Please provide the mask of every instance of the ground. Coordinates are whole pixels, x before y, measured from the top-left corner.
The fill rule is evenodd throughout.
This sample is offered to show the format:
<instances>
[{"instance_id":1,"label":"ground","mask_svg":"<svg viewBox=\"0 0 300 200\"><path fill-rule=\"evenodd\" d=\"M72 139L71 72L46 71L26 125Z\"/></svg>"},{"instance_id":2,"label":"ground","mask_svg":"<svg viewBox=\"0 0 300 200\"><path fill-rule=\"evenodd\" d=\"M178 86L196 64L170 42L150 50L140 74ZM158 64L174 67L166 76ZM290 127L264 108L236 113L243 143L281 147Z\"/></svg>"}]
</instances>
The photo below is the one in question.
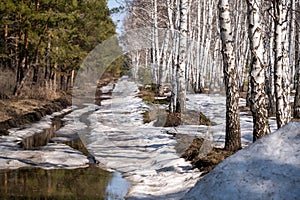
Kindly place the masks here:
<instances>
[{"instance_id":1,"label":"ground","mask_svg":"<svg viewBox=\"0 0 300 200\"><path fill-rule=\"evenodd\" d=\"M166 98L161 101L156 100L158 96L163 97L163 95L159 95L158 87L154 85L147 85L150 87L140 86L139 89L139 95L145 102L149 103L151 108L150 111L146 111L143 113L144 123L148 123L152 121L156 120L155 124L156 126L171 127L175 127L183 124L186 125L203 125L208 126L215 125L215 123L211 121L202 113L198 111L191 110L187 110L186 114L175 113L171 113L166 110L168 109L166 106L162 107L157 106L153 106L154 104L159 105L163 104L168 105L171 98ZM194 167L199 169L203 173L200 175L205 175L221 162L231 155L236 152L226 150L222 148L212 148L208 154L199 157L201 147L204 141L204 138L198 137L193 139L188 147L185 145L184 153L180 156L189 162L190 160ZM251 115L250 109L245 106L241 106L241 110ZM182 143L182 139L180 139L178 143ZM176 133L167 133L170 134L176 135Z\"/></svg>"},{"instance_id":2,"label":"ground","mask_svg":"<svg viewBox=\"0 0 300 200\"><path fill-rule=\"evenodd\" d=\"M124 78L114 84L110 84L99 91L99 95L106 98L99 107L92 104L85 104L75 109L69 114L64 117L65 126L56 134L68 134L79 133L87 148L106 169L115 170L122 173L125 178L131 182L132 186L127 194L129 199L194 199L199 199L198 188L206 185L199 182L207 179L229 160L245 151L241 150L227 159L223 152L211 147L220 147L224 144L225 98L218 95L188 94L187 109L194 111L201 110L215 125L211 126L183 124L175 128L171 127L156 127L154 121L144 124L142 115L143 111L151 110L138 96L138 85ZM219 174L232 168L237 169L237 176L234 171L224 175L225 178L213 177L212 180L221 180L218 184L222 186L227 177L236 179L230 182L236 184L233 188L230 184L226 189L234 189L239 186L241 180L249 174L266 180L270 177L271 181L275 180L273 171L291 179L291 172L293 172L293 180L297 185L299 166L299 159L293 155L299 153L297 143L299 135L286 135L292 130L300 130L296 125L280 132L276 138L270 141L271 146L246 154L244 161L239 163L243 165L235 167L238 162L226 166L216 173ZM242 111L241 116L242 137L243 147L251 145L246 149L257 148L256 144L265 144L257 142L252 146L252 117ZM193 160L195 165L201 160L199 166L206 173L220 161L223 161L201 179L194 189L186 196L184 196L187 191L194 186L202 172L194 168L180 157L191 143L192 147L186 156ZM241 172L252 161L259 165L252 168L257 169L262 165L260 174L255 174L258 170L249 170L245 172ZM250 187L256 183L255 179L250 179L247 189L252 192L259 189ZM7 141L13 143L15 138L7 137L3 144L3 149L7 147ZM179 139L187 141L185 148L178 147ZM60 157L52 162L62 161L67 155L57 152ZM218 187L212 184L211 188L204 188L204 191L211 189L209 196ZM25 132L24 130L15 130L16 137ZM287 143L282 140L281 136L291 139ZM192 145L193 139L203 137L202 141L198 139ZM275 120L270 120L270 123L274 129ZM71 163L79 158L72 158L67 163ZM31 155L26 151L22 157ZM273 169L272 173L268 172L268 168ZM11 151L6 155L11 157ZM200 153L194 152L198 148ZM47 153L53 152L51 148ZM293 188L288 180L286 182ZM294 146L293 151L289 146ZM37 125L31 128L41 127ZM239 199L245 199L244 195ZM244 104L243 98L240 103ZM195 116L200 116L194 112ZM262 183L269 184L267 181ZM262 157L265 152L266 156ZM257 160L256 156L260 156Z\"/></svg>"},{"instance_id":3,"label":"ground","mask_svg":"<svg viewBox=\"0 0 300 200\"><path fill-rule=\"evenodd\" d=\"M34 122L40 120L44 116L60 110L70 105L70 99L65 96L62 96L56 99L45 100L31 99L24 98L20 99L16 98L10 99L0 100L0 135L7 134L7 129L14 127L17 127L23 124Z\"/></svg>"},{"instance_id":4,"label":"ground","mask_svg":"<svg viewBox=\"0 0 300 200\"><path fill-rule=\"evenodd\" d=\"M202 176L208 173L221 162L234 153L233 151L229 151L222 148L217 148L213 147L208 154L201 156L200 154L200 150L205 140L204 138L195 138L192 143L189 147L182 155L182 157L189 161L202 172L201 176Z\"/></svg>"}]
</instances>

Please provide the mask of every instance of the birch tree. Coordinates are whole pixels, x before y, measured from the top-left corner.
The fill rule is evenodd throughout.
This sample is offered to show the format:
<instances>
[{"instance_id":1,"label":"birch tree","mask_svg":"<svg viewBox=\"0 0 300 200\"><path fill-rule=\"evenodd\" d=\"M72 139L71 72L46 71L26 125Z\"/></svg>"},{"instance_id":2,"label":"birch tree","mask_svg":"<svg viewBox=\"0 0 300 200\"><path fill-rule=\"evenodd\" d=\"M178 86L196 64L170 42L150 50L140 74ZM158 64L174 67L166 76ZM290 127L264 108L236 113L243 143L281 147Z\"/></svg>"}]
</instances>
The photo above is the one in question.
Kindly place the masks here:
<instances>
[{"instance_id":1,"label":"birch tree","mask_svg":"<svg viewBox=\"0 0 300 200\"><path fill-rule=\"evenodd\" d=\"M240 127L239 104L238 105L239 98L239 92L237 74L237 68L235 63L235 59L233 46L233 42L231 22L230 9L228 0L219 0L219 12L220 28L222 44L223 63L223 67L224 79L226 90L226 126L225 145L225 149L235 151L241 148L241 136Z\"/></svg>"},{"instance_id":2,"label":"birch tree","mask_svg":"<svg viewBox=\"0 0 300 200\"><path fill-rule=\"evenodd\" d=\"M179 41L179 45L178 66L178 74L177 78L178 86L177 90L178 100L177 109L180 113L184 113L186 110L186 81L185 77L186 75L187 51L187 47L188 27L188 0L180 0L179 2L180 18L179 32L180 32Z\"/></svg>"},{"instance_id":3,"label":"birch tree","mask_svg":"<svg viewBox=\"0 0 300 200\"><path fill-rule=\"evenodd\" d=\"M265 135L269 133L268 112L266 106L265 81L265 73L266 65L264 59L264 46L263 42L264 40L262 32L261 18L261 14L260 9L262 4L261 0L247 0L248 10L248 27L249 25L248 34L250 42L251 55L250 72L251 96L250 100L251 102L251 110L253 117L253 142Z\"/></svg>"},{"instance_id":4,"label":"birch tree","mask_svg":"<svg viewBox=\"0 0 300 200\"><path fill-rule=\"evenodd\" d=\"M294 113L293 117L299 119L300 117L300 38L299 23L296 23L295 36L295 77L295 86L296 92L294 102ZM295 16L295 21L298 22L299 22L300 18L300 13L296 11ZM298 11L300 10L300 1L298 1L295 6L295 10Z\"/></svg>"},{"instance_id":5,"label":"birch tree","mask_svg":"<svg viewBox=\"0 0 300 200\"><path fill-rule=\"evenodd\" d=\"M288 9L288 0L277 0L273 1L274 21L275 27L274 48L275 56L274 54L275 59L274 64L274 74L276 105L276 115L277 127L280 128L286 124L290 121L290 107L289 103L290 93L289 89L290 83L289 65L288 48L288 31L287 33L288 25L288 18L289 14Z\"/></svg>"}]
</instances>

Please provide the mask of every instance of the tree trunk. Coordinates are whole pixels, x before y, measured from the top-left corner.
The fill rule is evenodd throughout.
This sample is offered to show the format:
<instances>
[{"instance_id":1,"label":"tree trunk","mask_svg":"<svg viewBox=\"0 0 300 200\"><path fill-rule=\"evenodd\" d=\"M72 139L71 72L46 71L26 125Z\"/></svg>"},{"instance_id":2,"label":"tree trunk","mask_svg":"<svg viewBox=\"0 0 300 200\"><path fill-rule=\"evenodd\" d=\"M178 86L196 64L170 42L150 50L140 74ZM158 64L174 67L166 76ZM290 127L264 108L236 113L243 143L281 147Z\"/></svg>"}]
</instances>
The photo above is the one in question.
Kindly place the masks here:
<instances>
[{"instance_id":1,"label":"tree trunk","mask_svg":"<svg viewBox=\"0 0 300 200\"><path fill-rule=\"evenodd\" d=\"M173 38L172 57L172 66L171 70L172 82L172 95L170 105L170 112L175 113L178 111L178 105L177 107L178 101L178 79L177 81L178 74L178 70L179 66L178 62L180 41L180 34L178 30L180 26L180 5L179 1L181 0L176 0L175 6L176 4L176 9L174 9L175 14L174 15L176 16L174 25L175 29L173 33Z\"/></svg>"},{"instance_id":2,"label":"tree trunk","mask_svg":"<svg viewBox=\"0 0 300 200\"><path fill-rule=\"evenodd\" d=\"M231 21L229 8L230 8L228 0L219 0L219 14L221 37L222 43L223 65L224 80L226 89L226 126L225 145L225 149L235 151L241 149L241 133L240 128L239 101L239 93L237 73L237 68L235 62L231 24Z\"/></svg>"},{"instance_id":3,"label":"tree trunk","mask_svg":"<svg viewBox=\"0 0 300 200\"><path fill-rule=\"evenodd\" d=\"M288 23L287 24L288 15L287 0L283 0L281 1L273 1L273 5L275 25L275 45L274 50L275 54L274 69L275 88L276 106L276 115L277 127L280 128L284 125L288 123L290 120L289 90L289 86L290 82L289 77L288 52L287 54L288 46L288 35L287 31Z\"/></svg>"},{"instance_id":4,"label":"tree trunk","mask_svg":"<svg viewBox=\"0 0 300 200\"><path fill-rule=\"evenodd\" d=\"M177 90L178 98L177 111L181 113L185 113L186 109L186 78L187 56L187 47L188 27L188 0L180 0L180 23L179 30L180 34L179 43L178 67L178 74L177 78L178 86Z\"/></svg>"},{"instance_id":5,"label":"tree trunk","mask_svg":"<svg viewBox=\"0 0 300 200\"><path fill-rule=\"evenodd\" d=\"M300 39L299 26L295 31L295 86L296 92L294 102L294 115L293 113L294 118L300 119L300 53ZM299 2L297 2L296 6L296 10L299 10L300 8ZM296 14L296 19L300 19L300 14L298 11Z\"/></svg>"},{"instance_id":6,"label":"tree trunk","mask_svg":"<svg viewBox=\"0 0 300 200\"><path fill-rule=\"evenodd\" d=\"M248 22L249 28L248 33L250 43L251 55L250 73L251 93L251 110L253 118L253 142L260 138L269 133L270 131L268 120L268 112L266 106L265 81L265 72L266 66L264 60L264 48L260 15L261 15L260 9L261 5L261 0L247 0L248 8Z\"/></svg>"},{"instance_id":7,"label":"tree trunk","mask_svg":"<svg viewBox=\"0 0 300 200\"><path fill-rule=\"evenodd\" d=\"M28 31L26 28L24 38L24 48L23 46L21 50L20 48L20 44L18 41L16 48L19 49L20 49L20 54L18 58L19 58L17 70L17 78L16 85L14 91L14 95L16 96L20 95L21 89L22 89L26 79L27 79L29 75L30 69L27 70L27 72L25 72L27 67L28 67L28 45L29 42L28 37ZM19 41L21 41L21 32L19 36Z\"/></svg>"},{"instance_id":8,"label":"tree trunk","mask_svg":"<svg viewBox=\"0 0 300 200\"><path fill-rule=\"evenodd\" d=\"M288 11L290 15L289 20L289 28L288 35L289 33L289 38L288 42L289 42L288 46L289 58L289 66L291 73L290 72L291 77L293 77L295 73L295 25L296 27L295 12L296 4L295 0L290 0L290 6ZM294 90L295 86L293 79L291 82L293 84L293 88ZM299 13L299 10L298 11Z\"/></svg>"},{"instance_id":9,"label":"tree trunk","mask_svg":"<svg viewBox=\"0 0 300 200\"><path fill-rule=\"evenodd\" d=\"M152 18L153 22L152 23L152 29L153 33L152 34L153 38L152 45L153 50L152 51L153 55L152 60L152 71L153 83L158 84L159 78L159 71L160 65L159 51L158 26L158 15L157 4L157 0L152 0L153 3L152 8L153 6Z\"/></svg>"},{"instance_id":10,"label":"tree trunk","mask_svg":"<svg viewBox=\"0 0 300 200\"><path fill-rule=\"evenodd\" d=\"M296 87L296 92L294 102L294 112L293 117L299 119L300 119L300 84L299 86L300 82L300 75L299 64L299 60L297 65L296 72L296 81L295 79Z\"/></svg>"}]
</instances>

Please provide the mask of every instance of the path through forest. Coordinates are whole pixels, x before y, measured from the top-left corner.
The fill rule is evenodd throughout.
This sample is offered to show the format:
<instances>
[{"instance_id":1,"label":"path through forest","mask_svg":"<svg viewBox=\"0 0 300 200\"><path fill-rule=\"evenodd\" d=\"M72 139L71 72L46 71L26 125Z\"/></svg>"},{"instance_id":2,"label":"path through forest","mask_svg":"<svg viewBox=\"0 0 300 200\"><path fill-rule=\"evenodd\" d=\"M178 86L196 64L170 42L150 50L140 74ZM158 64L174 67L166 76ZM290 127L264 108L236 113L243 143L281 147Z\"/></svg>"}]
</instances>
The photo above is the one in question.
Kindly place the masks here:
<instances>
[{"instance_id":1,"label":"path through forest","mask_svg":"<svg viewBox=\"0 0 300 200\"><path fill-rule=\"evenodd\" d=\"M78 107L74 107L72 112L63 117L64 126L55 133L54 142L74 139L79 135L87 149L103 168L115 172L114 177L107 187L107 191L109 199L123 199L127 193L128 199L179 199L195 185L201 174L197 169L193 169L192 165L184 160L175 150L178 140L174 136L167 134L168 131L193 136L201 136L207 138L214 146L222 146L224 141L225 113L225 97L217 94L188 94L187 110L200 111L212 120L216 125L212 126L184 125L175 128L155 127L153 121L144 125L142 113L151 108L138 97L138 85L127 77L123 77L116 83L112 83L102 88L103 97L107 100L102 100L101 106L90 104L84 104ZM10 136L2 136L0 146L3 155L0 159L0 168L15 168L29 166L39 166L43 168L70 168L85 167L89 162L85 155L63 144L50 143L35 151L21 149L17 143L27 136L41 131L41 129L49 127L52 116L47 116L42 121L36 123L25 129L10 129ZM252 142L252 118L245 113L241 113L242 141L244 146ZM275 129L275 122L270 120L271 126ZM241 99L241 104L246 103ZM126 182L121 176L127 180Z\"/></svg>"},{"instance_id":2,"label":"path through forest","mask_svg":"<svg viewBox=\"0 0 300 200\"><path fill-rule=\"evenodd\" d=\"M176 152L175 147L177 141L174 136L166 134L167 131L194 136L202 136L210 139L213 145L222 145L224 141L225 107L225 97L218 95L192 94L188 95L188 102L187 106L188 110L201 111L217 124L212 127L192 125L183 125L176 128L154 127L153 122L146 124L143 123L142 113L150 108L137 96L138 92L138 88L137 84L131 81L126 77L115 83L103 88L103 92L113 90L111 99L104 100L98 110L89 116L89 120L91 125L89 134L85 135L88 150L92 153L99 162L103 164L106 168L116 170L122 173L124 177L133 184L129 191L128 197L134 199L146 198L149 199L180 199L196 183L201 173L196 169L192 169L192 166L181 158ZM252 142L252 120L250 116L245 113L241 113L241 122L243 142L244 146ZM272 127L275 128L275 122L271 121ZM241 99L241 104L246 103Z\"/></svg>"}]
</instances>

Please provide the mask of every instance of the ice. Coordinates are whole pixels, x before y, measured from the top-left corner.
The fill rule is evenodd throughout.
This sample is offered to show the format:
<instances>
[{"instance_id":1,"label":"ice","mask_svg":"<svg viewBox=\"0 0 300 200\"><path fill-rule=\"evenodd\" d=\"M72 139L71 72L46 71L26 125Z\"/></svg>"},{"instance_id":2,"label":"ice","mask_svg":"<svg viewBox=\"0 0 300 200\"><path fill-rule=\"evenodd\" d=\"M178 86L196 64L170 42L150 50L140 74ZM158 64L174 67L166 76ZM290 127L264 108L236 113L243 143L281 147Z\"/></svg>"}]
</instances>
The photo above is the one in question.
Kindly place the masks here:
<instances>
[{"instance_id":1,"label":"ice","mask_svg":"<svg viewBox=\"0 0 300 200\"><path fill-rule=\"evenodd\" d=\"M114 84L113 82L109 83L108 85L101 87L102 94L103 93L108 93L112 90L113 90L115 85Z\"/></svg>"},{"instance_id":2,"label":"ice","mask_svg":"<svg viewBox=\"0 0 300 200\"><path fill-rule=\"evenodd\" d=\"M132 183L126 198L133 199L145 198L148 199L180 199L198 180L201 174L197 169L193 169L192 165L177 155L175 148L176 142L175 137L167 134L167 132L184 134L192 136L200 136L206 138L206 147L202 153L207 154L212 146L216 146L223 147L225 138L225 97L220 95L194 94L188 94L187 109L189 110L200 111L217 125L212 126L184 125L174 128L153 127L154 122L143 124L142 112L151 109L141 99L137 97L138 89L137 85L126 78L117 82L113 88L111 99L103 100L99 109L89 115L90 129L91 130L89 134L84 135L88 150L92 153L99 162L109 169L121 172L124 177ZM252 143L252 118L245 113L241 113L241 118L242 138L243 146L247 146ZM245 100L240 99L241 104L245 104ZM271 125L275 123L274 120L270 120Z\"/></svg>"},{"instance_id":3,"label":"ice","mask_svg":"<svg viewBox=\"0 0 300 200\"><path fill-rule=\"evenodd\" d=\"M212 134L215 145L220 147L224 145L225 139L225 131L226 109L226 98L218 94L190 94L186 97L190 100L187 103L187 109L190 110L200 111L206 116L213 122L217 124L216 125L209 127L208 131ZM251 116L244 112L240 112L240 121L242 142L242 146L245 147L252 143L253 137L253 121ZM269 122L271 131L273 132L277 129L276 122L274 118L270 118ZM246 104L245 99L239 99L240 106L245 106Z\"/></svg>"}]
</instances>

